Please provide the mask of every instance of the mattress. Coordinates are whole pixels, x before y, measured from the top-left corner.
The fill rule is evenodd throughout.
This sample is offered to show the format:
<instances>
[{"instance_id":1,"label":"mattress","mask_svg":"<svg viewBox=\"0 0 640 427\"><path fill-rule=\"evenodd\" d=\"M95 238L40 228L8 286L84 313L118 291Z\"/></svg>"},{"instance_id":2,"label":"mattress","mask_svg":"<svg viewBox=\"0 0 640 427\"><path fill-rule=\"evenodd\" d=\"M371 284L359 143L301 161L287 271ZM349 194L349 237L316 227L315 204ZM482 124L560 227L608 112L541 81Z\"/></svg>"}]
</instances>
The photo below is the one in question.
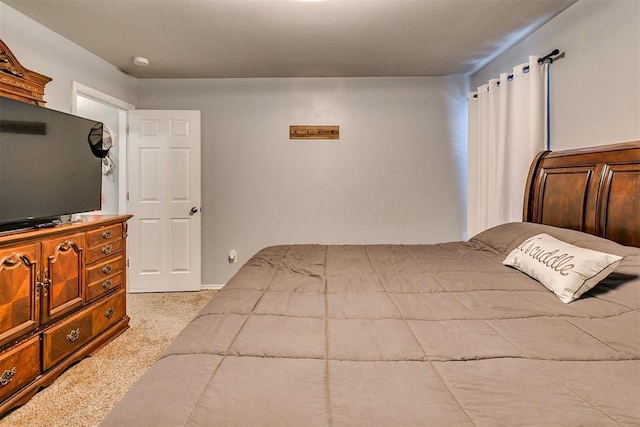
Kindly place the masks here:
<instances>
[{"instance_id":1,"label":"mattress","mask_svg":"<svg viewBox=\"0 0 640 427\"><path fill-rule=\"evenodd\" d=\"M101 426L265 425L294 426L527 425L605 425L640 424L640 250L582 233L538 224L511 223L485 231L469 241L427 245L285 245L265 248L252 257L184 330L103 421ZM528 276L501 263L524 239L543 232L572 244L625 257L615 271L593 289L571 304L562 303L552 292Z\"/></svg>"}]
</instances>

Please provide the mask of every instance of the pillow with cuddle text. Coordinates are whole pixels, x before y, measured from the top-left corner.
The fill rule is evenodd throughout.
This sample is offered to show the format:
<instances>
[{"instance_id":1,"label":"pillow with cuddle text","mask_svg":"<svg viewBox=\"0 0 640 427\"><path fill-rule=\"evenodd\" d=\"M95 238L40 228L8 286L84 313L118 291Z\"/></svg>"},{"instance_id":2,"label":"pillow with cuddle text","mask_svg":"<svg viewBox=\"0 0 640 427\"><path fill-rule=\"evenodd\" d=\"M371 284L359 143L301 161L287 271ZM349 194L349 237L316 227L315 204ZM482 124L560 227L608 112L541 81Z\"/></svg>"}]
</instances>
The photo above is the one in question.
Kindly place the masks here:
<instances>
[{"instance_id":1,"label":"pillow with cuddle text","mask_svg":"<svg viewBox=\"0 0 640 427\"><path fill-rule=\"evenodd\" d=\"M615 269L623 258L619 256L600 252L575 246L554 238L546 234L538 234L526 240L508 255L502 264L514 267L538 281L557 295L562 302L569 303L579 298L582 294L595 286Z\"/></svg>"}]
</instances>

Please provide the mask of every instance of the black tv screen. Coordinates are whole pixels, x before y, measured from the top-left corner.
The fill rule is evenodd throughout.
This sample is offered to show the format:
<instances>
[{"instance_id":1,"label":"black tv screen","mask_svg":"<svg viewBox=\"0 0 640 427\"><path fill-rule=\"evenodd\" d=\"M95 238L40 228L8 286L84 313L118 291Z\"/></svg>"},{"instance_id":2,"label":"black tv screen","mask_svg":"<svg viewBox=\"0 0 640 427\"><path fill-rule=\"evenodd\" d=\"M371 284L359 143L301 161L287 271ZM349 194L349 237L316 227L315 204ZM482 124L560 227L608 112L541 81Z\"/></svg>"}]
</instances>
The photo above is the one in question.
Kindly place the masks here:
<instances>
[{"instance_id":1,"label":"black tv screen","mask_svg":"<svg viewBox=\"0 0 640 427\"><path fill-rule=\"evenodd\" d=\"M46 108L0 97L0 228L5 229L17 224L29 225L49 221L63 215L98 210L101 206L101 159L92 152L89 135L102 134L102 123Z\"/></svg>"}]
</instances>

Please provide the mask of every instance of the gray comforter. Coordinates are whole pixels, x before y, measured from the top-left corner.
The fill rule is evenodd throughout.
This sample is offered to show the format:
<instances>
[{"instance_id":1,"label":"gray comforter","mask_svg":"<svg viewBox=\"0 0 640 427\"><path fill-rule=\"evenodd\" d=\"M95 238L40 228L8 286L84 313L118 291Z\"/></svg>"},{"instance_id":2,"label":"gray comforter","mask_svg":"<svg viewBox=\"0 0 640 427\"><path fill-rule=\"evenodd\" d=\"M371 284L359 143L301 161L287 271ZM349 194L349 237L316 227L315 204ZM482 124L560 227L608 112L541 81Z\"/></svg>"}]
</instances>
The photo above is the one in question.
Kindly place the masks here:
<instances>
[{"instance_id":1,"label":"gray comforter","mask_svg":"<svg viewBox=\"0 0 640 427\"><path fill-rule=\"evenodd\" d=\"M581 233L534 224L508 224L487 231L466 242L425 245L393 245L339 246L301 245L268 247L252 257L187 327L106 418L101 426L263 425L292 426L591 425L640 424L640 250ZM626 256L615 272L575 303L565 304L543 286L519 271L501 265L506 255L526 238L542 232L579 246Z\"/></svg>"}]
</instances>

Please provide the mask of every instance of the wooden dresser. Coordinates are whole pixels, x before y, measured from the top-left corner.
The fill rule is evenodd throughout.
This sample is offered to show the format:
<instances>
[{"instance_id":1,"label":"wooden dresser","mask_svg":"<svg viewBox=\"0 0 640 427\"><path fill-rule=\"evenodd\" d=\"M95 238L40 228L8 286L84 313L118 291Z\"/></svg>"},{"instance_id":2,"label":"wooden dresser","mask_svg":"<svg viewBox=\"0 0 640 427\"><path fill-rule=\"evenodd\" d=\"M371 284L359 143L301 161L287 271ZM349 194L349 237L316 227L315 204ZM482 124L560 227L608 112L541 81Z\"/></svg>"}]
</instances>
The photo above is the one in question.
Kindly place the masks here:
<instances>
[{"instance_id":1,"label":"wooden dresser","mask_svg":"<svg viewBox=\"0 0 640 427\"><path fill-rule=\"evenodd\" d=\"M12 408L28 401L39 388L49 385L70 365L95 352L128 328L129 318L126 314L126 252L127 220L132 216L91 216L77 222L39 230L28 230L0 234L0 416Z\"/></svg>"}]
</instances>

